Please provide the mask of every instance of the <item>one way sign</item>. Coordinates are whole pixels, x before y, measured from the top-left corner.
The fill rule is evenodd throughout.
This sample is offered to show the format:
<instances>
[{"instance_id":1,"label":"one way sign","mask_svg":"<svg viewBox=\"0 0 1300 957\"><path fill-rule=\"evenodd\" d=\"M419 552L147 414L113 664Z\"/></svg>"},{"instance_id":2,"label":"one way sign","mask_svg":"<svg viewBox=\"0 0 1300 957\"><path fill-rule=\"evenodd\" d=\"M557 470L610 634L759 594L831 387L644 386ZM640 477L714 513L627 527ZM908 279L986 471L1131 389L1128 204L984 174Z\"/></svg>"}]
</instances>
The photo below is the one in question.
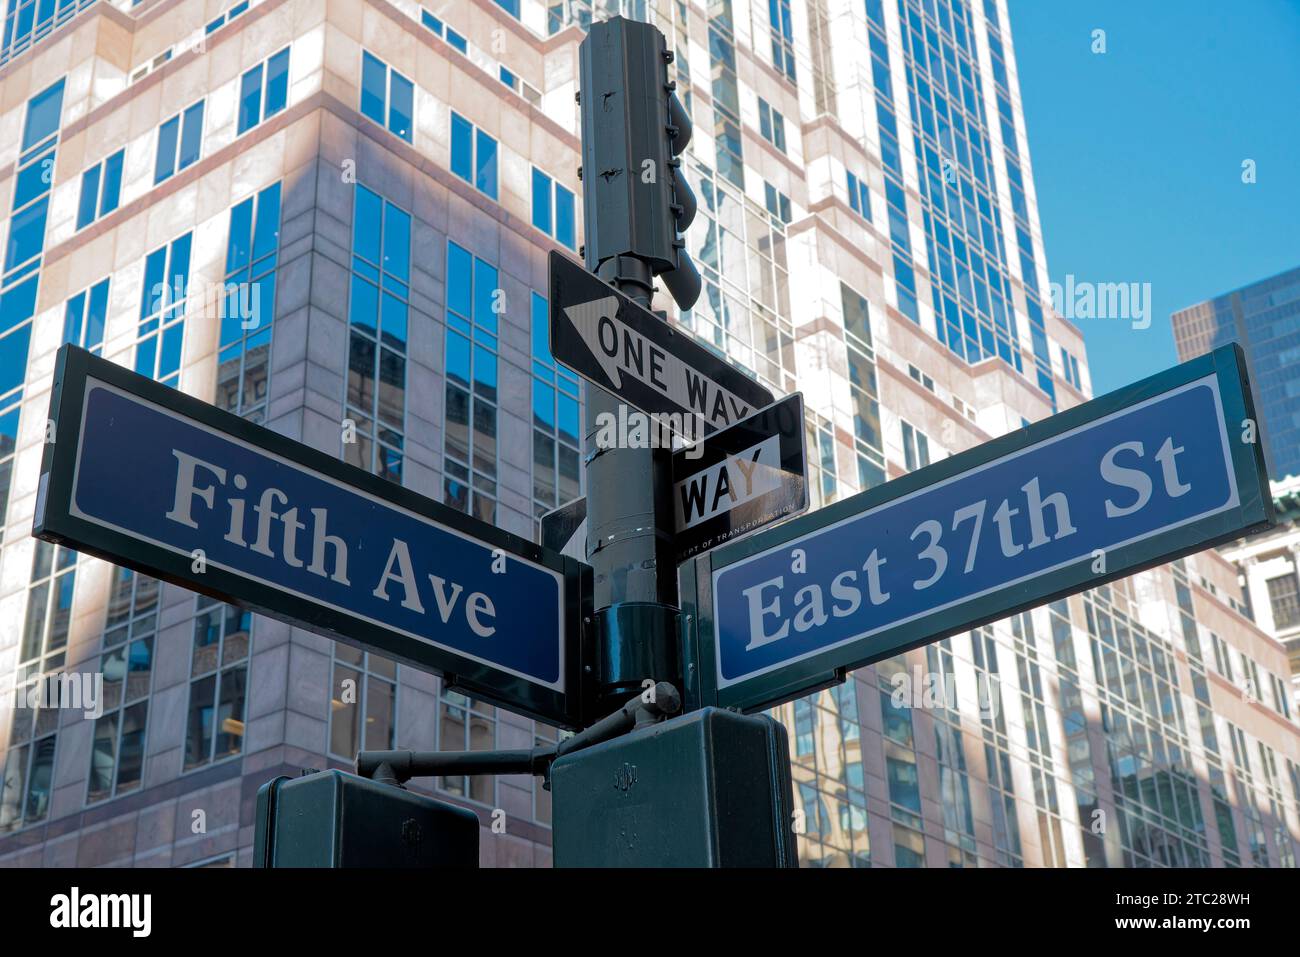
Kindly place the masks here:
<instances>
[{"instance_id":1,"label":"one way sign","mask_svg":"<svg viewBox=\"0 0 1300 957\"><path fill-rule=\"evenodd\" d=\"M554 357L592 382L648 413L682 417L673 431L694 437L696 415L702 423L705 435L733 425L773 402L773 396L766 388L713 354L566 257L553 251L550 257L550 345Z\"/></svg>"},{"instance_id":2,"label":"one way sign","mask_svg":"<svg viewBox=\"0 0 1300 957\"><path fill-rule=\"evenodd\" d=\"M808 507L802 393L794 394L694 446L674 452L672 464L675 540L679 562L776 521L796 515Z\"/></svg>"}]
</instances>

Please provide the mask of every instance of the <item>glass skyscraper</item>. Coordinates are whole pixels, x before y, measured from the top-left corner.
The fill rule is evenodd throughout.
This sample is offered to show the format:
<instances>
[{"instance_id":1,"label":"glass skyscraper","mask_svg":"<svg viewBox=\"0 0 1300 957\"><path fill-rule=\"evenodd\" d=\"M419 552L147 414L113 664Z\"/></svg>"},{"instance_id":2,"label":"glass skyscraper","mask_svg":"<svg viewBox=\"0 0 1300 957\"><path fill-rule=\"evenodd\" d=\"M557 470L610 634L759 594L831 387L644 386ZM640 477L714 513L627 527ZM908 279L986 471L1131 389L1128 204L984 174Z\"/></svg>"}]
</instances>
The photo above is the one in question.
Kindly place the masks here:
<instances>
[{"instance_id":1,"label":"glass skyscraper","mask_svg":"<svg viewBox=\"0 0 1300 957\"><path fill-rule=\"evenodd\" d=\"M1180 362L1230 342L1239 342L1246 354L1263 435L1264 447L1270 477L1276 481L1300 474L1300 266L1178 311L1170 317Z\"/></svg>"},{"instance_id":2,"label":"glass skyscraper","mask_svg":"<svg viewBox=\"0 0 1300 957\"><path fill-rule=\"evenodd\" d=\"M30 538L55 351L66 340L506 529L532 538L539 514L583 494L582 384L548 353L546 255L582 246L576 51L591 21L618 14L654 22L668 37L677 89L695 129L682 166L700 202L687 242L705 283L698 305L683 314L658 295L671 320L781 395L802 390L814 509L1087 400L1091 387L1081 331L1052 312L1009 20L1002 0L413 0L338 5L309 0L153 0L93 3L8 0L0 73L0 188L8 208L0 305L0 865L247 865L252 859L253 795L273 775L349 765L359 748L482 750L553 742L557 731L463 695L423 672ZM1250 621L1232 565L1208 552L861 669L842 684L773 709L790 730L800 860L807 866L1113 866L1294 864L1300 828L1300 734L1285 686L1285 651ZM480 815L485 866L548 866L551 795L527 775L416 781ZM27 707L27 691L40 673L102 674L102 714Z\"/></svg>"}]
</instances>

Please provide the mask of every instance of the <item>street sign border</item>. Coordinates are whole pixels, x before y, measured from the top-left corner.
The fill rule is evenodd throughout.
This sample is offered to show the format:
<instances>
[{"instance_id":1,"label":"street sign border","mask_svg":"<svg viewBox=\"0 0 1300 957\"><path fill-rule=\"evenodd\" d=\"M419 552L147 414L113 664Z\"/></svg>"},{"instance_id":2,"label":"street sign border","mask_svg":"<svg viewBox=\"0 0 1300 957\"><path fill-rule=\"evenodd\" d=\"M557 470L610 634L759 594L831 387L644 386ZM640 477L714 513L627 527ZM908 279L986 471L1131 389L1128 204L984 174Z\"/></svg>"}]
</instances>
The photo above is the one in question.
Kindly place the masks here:
<instances>
[{"instance_id":1,"label":"street sign border","mask_svg":"<svg viewBox=\"0 0 1300 957\"><path fill-rule=\"evenodd\" d=\"M591 567L479 520L320 451L71 345L64 345L57 355L48 417L54 424L54 442L44 445L32 536L55 543L65 543L78 551L361 648L373 650L442 676L446 685L514 712L572 729L584 726L583 702L591 699L584 666L593 660L582 623L591 610ZM564 693L464 657L444 646L427 648L428 657L410 654L427 647L346 612L329 608L210 564L200 584L190 575L191 558L74 515L70 509L88 381L94 379L218 432L353 489L564 576ZM59 435L73 450L56 459Z\"/></svg>"},{"instance_id":2,"label":"street sign border","mask_svg":"<svg viewBox=\"0 0 1300 957\"><path fill-rule=\"evenodd\" d=\"M1244 355L1235 343L1214 351L843 500L705 553L682 567L683 649L691 665L686 698L690 706L716 705L748 712L768 708L842 681L849 671L958 633L1142 571L1270 526L1273 521L1273 506ZM963 600L943 610L886 629L878 637L885 640L868 656L847 666L831 664L843 648L824 650L781 668L718 689L712 584L714 573L743 560L1021 450L1210 375L1216 377L1229 441L1229 453L1239 504L1193 524L1113 549L1110 559L1115 570L1096 576L1082 560L1035 578L1049 593L993 609L991 596ZM1255 422L1256 442L1249 444L1231 440L1246 418ZM1200 534L1209 525L1210 537Z\"/></svg>"}]
</instances>

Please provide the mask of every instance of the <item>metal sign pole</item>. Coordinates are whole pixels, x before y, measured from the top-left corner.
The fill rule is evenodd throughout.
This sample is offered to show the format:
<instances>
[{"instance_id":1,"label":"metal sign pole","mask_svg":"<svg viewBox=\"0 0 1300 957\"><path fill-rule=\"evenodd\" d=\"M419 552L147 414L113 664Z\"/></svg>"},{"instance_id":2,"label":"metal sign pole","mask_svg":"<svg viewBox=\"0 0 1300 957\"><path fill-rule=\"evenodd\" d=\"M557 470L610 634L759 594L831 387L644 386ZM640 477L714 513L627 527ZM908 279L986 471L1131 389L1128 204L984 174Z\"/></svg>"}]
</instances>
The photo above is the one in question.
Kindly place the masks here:
<instances>
[{"instance_id":1,"label":"metal sign pole","mask_svg":"<svg viewBox=\"0 0 1300 957\"><path fill-rule=\"evenodd\" d=\"M627 409L620 418L620 400L589 382L586 387L586 470L588 501L587 561L593 568L593 628L596 639L599 673L598 713L614 709L647 679L682 685L676 638L679 614L672 533L671 486L671 450L656 448L601 448L596 440L604 422L627 420ZM648 309L653 289L650 266L636 257L618 256L607 260L597 274ZM586 251L587 268L597 271L591 246Z\"/></svg>"},{"instance_id":2,"label":"metal sign pole","mask_svg":"<svg viewBox=\"0 0 1300 957\"><path fill-rule=\"evenodd\" d=\"M666 68L671 56L659 31L647 24L617 18L593 24L579 55L586 268L648 311L658 274L684 308L689 308L699 291L699 278L678 237L694 213L694 199L680 174L675 157L689 139L690 125L673 94ZM593 625L598 655L598 713L612 710L648 679L681 685L677 637L679 615L672 531L670 448L631 448L618 433L611 449L598 447L601 426L643 415L601 388L588 384L586 414L586 471L588 486L588 559L593 569Z\"/></svg>"}]
</instances>

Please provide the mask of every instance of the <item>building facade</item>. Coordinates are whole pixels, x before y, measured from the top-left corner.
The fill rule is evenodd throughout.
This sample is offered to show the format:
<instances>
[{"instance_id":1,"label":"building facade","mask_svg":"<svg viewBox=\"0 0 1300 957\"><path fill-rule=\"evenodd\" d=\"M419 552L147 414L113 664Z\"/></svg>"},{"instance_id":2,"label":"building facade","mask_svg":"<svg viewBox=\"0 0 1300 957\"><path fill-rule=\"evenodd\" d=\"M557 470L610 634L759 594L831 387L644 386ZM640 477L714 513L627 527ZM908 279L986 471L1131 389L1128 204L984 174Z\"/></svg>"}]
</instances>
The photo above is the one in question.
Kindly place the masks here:
<instances>
[{"instance_id":1,"label":"building facade","mask_svg":"<svg viewBox=\"0 0 1300 957\"><path fill-rule=\"evenodd\" d=\"M1274 528L1222 548L1223 555L1237 565L1245 596L1254 618L1261 628L1286 648L1290 667L1290 681L1293 704L1300 707L1300 478L1291 477L1272 484L1276 522Z\"/></svg>"},{"instance_id":2,"label":"building facade","mask_svg":"<svg viewBox=\"0 0 1300 957\"><path fill-rule=\"evenodd\" d=\"M1171 321L1180 362L1232 341L1243 347L1251 374L1257 413L1261 420L1266 458L1270 475L1275 481L1300 475L1300 266L1171 314Z\"/></svg>"},{"instance_id":3,"label":"building facade","mask_svg":"<svg viewBox=\"0 0 1300 957\"><path fill-rule=\"evenodd\" d=\"M0 468L5 496L0 568L0 863L12 865L248 865L256 788L276 774L348 765L358 748L491 749L555 740L555 731L448 690L422 672L30 539L54 354L68 340L521 535L534 535L538 514L583 493L580 383L547 352L546 255L581 243L576 49L592 19L618 13L655 22L669 39L678 91L695 125L684 168L701 205L687 242L705 280L699 304L683 315L661 294L655 306L779 394L803 390L814 508L1087 400L1091 386L1080 330L1052 314L1006 6L1002 0L374 0L149 0L136 4L9 1L0 66L0 195L11 202L0 291ZM1283 683L1285 650L1248 619L1233 565L1209 552L862 669L841 685L775 709L790 731L801 861L809 866L1012 866L1293 865L1300 832L1300 736ZM549 795L534 778L510 776L423 782L481 816L485 866L550 864ZM103 675L103 714L26 706L32 679L48 671ZM1218 662L1222 645L1256 681L1251 695Z\"/></svg>"}]
</instances>

